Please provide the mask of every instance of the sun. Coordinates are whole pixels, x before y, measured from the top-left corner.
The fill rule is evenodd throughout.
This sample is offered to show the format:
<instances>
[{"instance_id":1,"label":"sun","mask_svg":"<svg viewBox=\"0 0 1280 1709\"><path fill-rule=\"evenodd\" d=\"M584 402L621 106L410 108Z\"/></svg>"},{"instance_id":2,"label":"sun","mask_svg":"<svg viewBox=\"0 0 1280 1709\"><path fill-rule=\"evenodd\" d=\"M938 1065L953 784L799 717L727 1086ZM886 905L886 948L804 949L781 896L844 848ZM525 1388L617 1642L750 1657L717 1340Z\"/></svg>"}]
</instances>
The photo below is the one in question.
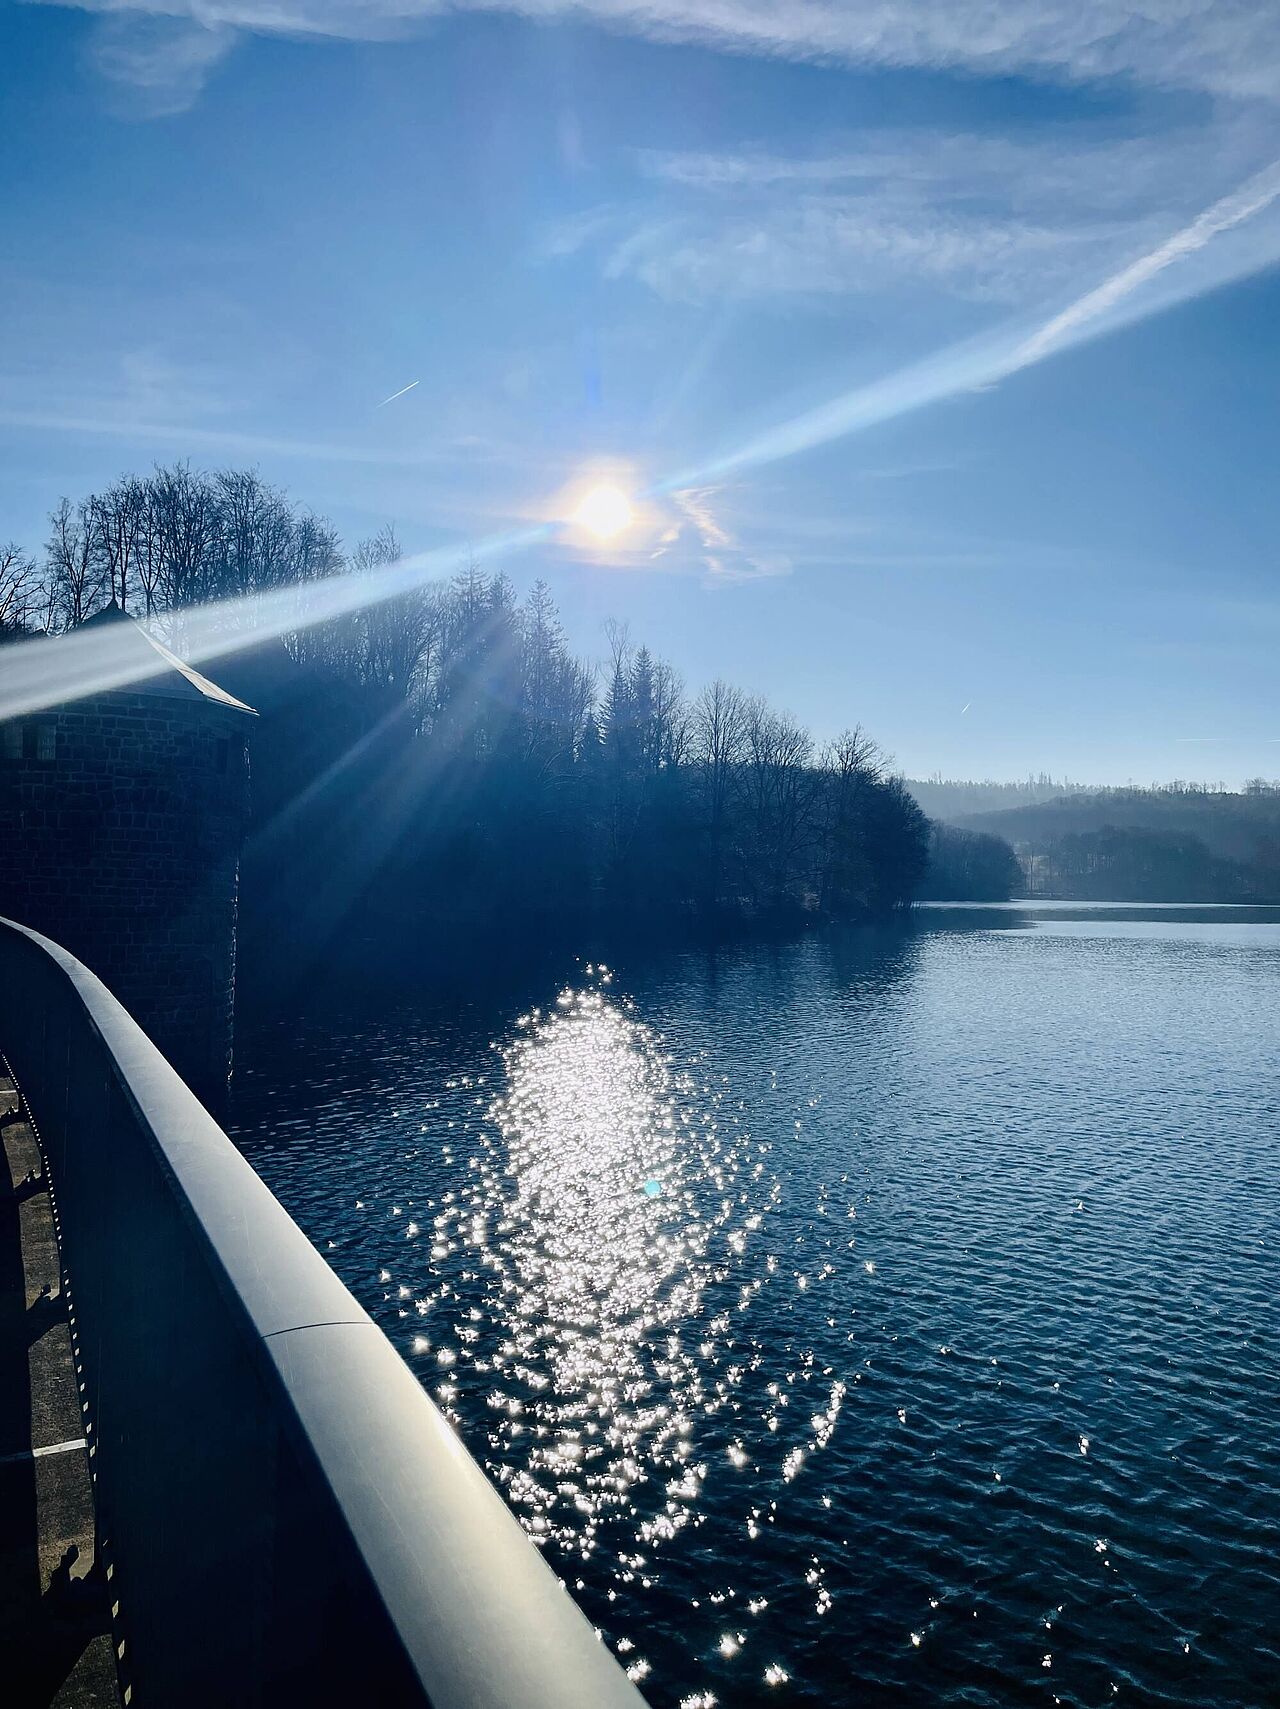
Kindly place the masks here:
<instances>
[{"instance_id":1,"label":"sun","mask_svg":"<svg viewBox=\"0 0 1280 1709\"><path fill-rule=\"evenodd\" d=\"M626 529L634 519L633 509L626 495L616 486L601 483L588 491L573 514L573 520L601 540L612 539Z\"/></svg>"}]
</instances>

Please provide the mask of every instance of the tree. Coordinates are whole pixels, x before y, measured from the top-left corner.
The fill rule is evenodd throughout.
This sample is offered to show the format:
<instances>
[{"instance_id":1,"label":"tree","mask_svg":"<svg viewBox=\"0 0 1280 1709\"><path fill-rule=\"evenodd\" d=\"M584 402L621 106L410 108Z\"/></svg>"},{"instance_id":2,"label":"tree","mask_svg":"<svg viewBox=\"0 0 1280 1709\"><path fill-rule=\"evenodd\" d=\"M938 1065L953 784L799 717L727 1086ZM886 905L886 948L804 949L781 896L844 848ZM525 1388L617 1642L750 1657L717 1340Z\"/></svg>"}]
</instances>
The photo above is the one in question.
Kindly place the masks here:
<instances>
[{"instance_id":1,"label":"tree","mask_svg":"<svg viewBox=\"0 0 1280 1709\"><path fill-rule=\"evenodd\" d=\"M216 496L206 476L193 475L188 464L176 464L168 468L157 467L148 482L149 527L143 557L150 610L191 606L212 597L214 543L220 529Z\"/></svg>"},{"instance_id":2,"label":"tree","mask_svg":"<svg viewBox=\"0 0 1280 1709\"><path fill-rule=\"evenodd\" d=\"M827 913L841 917L868 907L875 889L873 851L868 834L868 810L874 791L883 779L884 759L876 744L858 725L845 731L825 749L820 762L819 853L819 907Z\"/></svg>"},{"instance_id":3,"label":"tree","mask_svg":"<svg viewBox=\"0 0 1280 1709\"><path fill-rule=\"evenodd\" d=\"M52 588L52 604L56 621L64 628L75 628L107 601L107 583L97 545L92 501L82 501L74 508L65 496L50 515L51 532L46 548L46 564Z\"/></svg>"},{"instance_id":4,"label":"tree","mask_svg":"<svg viewBox=\"0 0 1280 1709\"><path fill-rule=\"evenodd\" d=\"M743 759L737 774L745 811L745 868L755 904L778 910L790 900L797 901L805 877L816 795L811 768L812 738L790 715L774 712L758 697L743 703Z\"/></svg>"},{"instance_id":5,"label":"tree","mask_svg":"<svg viewBox=\"0 0 1280 1709\"><path fill-rule=\"evenodd\" d=\"M391 597L377 597L361 607L351 620L352 650L350 666L359 683L370 686L394 702L408 702L415 694L422 674L429 675L441 628L441 615L436 591L416 583ZM395 531L389 524L378 535L360 542L346 563L348 573L369 578L391 570L403 556ZM303 550L315 550L311 519L300 525Z\"/></svg>"},{"instance_id":6,"label":"tree","mask_svg":"<svg viewBox=\"0 0 1280 1709\"><path fill-rule=\"evenodd\" d=\"M872 886L870 901L872 913L883 914L907 906L918 892L929 866L929 822L899 775L880 779L872 788L867 806L867 837L872 856Z\"/></svg>"},{"instance_id":7,"label":"tree","mask_svg":"<svg viewBox=\"0 0 1280 1709\"><path fill-rule=\"evenodd\" d=\"M933 821L930 827L929 869L920 893L935 900L1007 901L1024 886L1022 870L1013 848L1004 838L988 833L979 833Z\"/></svg>"},{"instance_id":8,"label":"tree","mask_svg":"<svg viewBox=\"0 0 1280 1709\"><path fill-rule=\"evenodd\" d=\"M704 903L713 910L719 906L723 895L729 849L730 813L736 770L742 755L746 732L746 701L741 692L718 678L701 692L694 705L692 720L692 750L705 844L702 890Z\"/></svg>"},{"instance_id":9,"label":"tree","mask_svg":"<svg viewBox=\"0 0 1280 1709\"><path fill-rule=\"evenodd\" d=\"M0 543L0 641L22 637L33 627L44 628L47 603L45 586L38 560L14 542Z\"/></svg>"},{"instance_id":10,"label":"tree","mask_svg":"<svg viewBox=\"0 0 1280 1709\"><path fill-rule=\"evenodd\" d=\"M135 612L142 609L143 587L140 563L144 538L149 542L150 530L146 528L148 497L145 483L137 478L123 478L99 495L91 495L88 501L89 526L93 536L93 547L106 587L106 597L124 611Z\"/></svg>"}]
</instances>

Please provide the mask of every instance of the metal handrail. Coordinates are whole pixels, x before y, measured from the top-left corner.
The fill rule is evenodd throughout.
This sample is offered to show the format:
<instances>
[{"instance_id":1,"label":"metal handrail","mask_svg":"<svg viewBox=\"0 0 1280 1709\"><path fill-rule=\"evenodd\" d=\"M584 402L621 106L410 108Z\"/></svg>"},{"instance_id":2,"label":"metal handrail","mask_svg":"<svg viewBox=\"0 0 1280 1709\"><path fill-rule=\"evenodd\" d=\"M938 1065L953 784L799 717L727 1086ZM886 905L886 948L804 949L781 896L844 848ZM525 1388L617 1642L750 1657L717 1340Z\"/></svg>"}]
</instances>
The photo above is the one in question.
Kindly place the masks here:
<instances>
[{"instance_id":1,"label":"metal handrail","mask_svg":"<svg viewBox=\"0 0 1280 1709\"><path fill-rule=\"evenodd\" d=\"M55 1204L85 1406L103 1547L110 1564L123 1678L136 1705L428 1704L446 1709L641 1709L640 1696L392 1345L147 1037L97 978L66 951L26 927L0 920L0 1035L39 1132Z\"/></svg>"}]
</instances>

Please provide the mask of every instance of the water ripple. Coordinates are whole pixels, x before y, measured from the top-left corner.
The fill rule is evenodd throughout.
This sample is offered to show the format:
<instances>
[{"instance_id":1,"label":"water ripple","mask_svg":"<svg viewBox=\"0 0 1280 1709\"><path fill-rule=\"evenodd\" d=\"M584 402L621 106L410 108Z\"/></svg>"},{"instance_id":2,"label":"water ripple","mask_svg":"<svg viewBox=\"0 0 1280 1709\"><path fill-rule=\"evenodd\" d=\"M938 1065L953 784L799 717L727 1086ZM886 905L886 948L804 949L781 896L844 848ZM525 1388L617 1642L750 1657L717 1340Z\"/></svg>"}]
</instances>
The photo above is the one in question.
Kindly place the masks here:
<instances>
[{"instance_id":1,"label":"water ripple","mask_svg":"<svg viewBox=\"0 0 1280 1709\"><path fill-rule=\"evenodd\" d=\"M676 959L628 971L629 997L596 965L535 1007L446 1012L425 1004L372 1020L262 1029L245 1040L238 1138L254 1163L396 1340L654 1705L833 1703L1259 1705L1276 1699L1280 1440L1272 1422L1279 1379L1276 1014L1280 1014L1280 928L1224 921L1047 919L1035 930L924 931Z\"/></svg>"}]
</instances>

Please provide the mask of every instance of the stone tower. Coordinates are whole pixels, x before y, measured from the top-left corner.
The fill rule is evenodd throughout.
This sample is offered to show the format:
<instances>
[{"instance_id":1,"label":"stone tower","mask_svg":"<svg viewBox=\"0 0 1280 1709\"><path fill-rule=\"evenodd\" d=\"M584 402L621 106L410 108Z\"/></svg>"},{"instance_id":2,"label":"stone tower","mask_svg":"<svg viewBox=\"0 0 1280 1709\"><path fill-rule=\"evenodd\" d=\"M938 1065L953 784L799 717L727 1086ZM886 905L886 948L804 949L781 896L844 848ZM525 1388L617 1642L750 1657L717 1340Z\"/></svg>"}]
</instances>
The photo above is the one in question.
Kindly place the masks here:
<instances>
[{"instance_id":1,"label":"stone tower","mask_svg":"<svg viewBox=\"0 0 1280 1709\"><path fill-rule=\"evenodd\" d=\"M35 928L72 952L101 977L201 1098L216 1110L225 1100L231 1065L238 872L248 808L247 734L253 710L200 675L114 605L84 623L67 641L98 633L114 680L125 682L0 725L0 913ZM32 641L20 648L49 648L50 666L61 641Z\"/></svg>"}]
</instances>

